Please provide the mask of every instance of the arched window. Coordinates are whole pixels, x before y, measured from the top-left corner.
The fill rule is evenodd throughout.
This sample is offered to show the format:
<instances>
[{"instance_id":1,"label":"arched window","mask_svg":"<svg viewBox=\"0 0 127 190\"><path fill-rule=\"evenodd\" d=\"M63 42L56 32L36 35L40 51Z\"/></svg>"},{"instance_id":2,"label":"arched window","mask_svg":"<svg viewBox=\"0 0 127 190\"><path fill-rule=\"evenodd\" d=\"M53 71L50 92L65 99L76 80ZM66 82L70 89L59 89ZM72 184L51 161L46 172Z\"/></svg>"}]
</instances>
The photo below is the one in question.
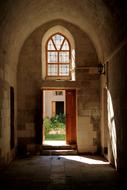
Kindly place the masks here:
<instances>
[{"instance_id":1,"label":"arched window","mask_svg":"<svg viewBox=\"0 0 127 190\"><path fill-rule=\"evenodd\" d=\"M46 48L46 78L50 78L61 79L65 79L69 80L71 77L70 68L71 70L71 49L69 41L63 34L59 33L56 33L49 37L48 41L47 39Z\"/></svg>"}]
</instances>

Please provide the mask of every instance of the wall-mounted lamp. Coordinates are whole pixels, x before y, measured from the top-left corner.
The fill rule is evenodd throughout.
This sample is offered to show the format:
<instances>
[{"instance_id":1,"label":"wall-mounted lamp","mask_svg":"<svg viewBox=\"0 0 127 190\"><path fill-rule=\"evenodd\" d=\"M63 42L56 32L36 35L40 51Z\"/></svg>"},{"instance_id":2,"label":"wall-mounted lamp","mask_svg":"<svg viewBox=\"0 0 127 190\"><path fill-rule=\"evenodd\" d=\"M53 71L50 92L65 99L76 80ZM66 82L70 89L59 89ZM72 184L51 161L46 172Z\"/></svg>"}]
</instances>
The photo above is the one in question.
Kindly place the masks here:
<instances>
[{"instance_id":1,"label":"wall-mounted lamp","mask_svg":"<svg viewBox=\"0 0 127 190\"><path fill-rule=\"evenodd\" d=\"M98 72L101 74L105 74L105 64L99 63L98 66Z\"/></svg>"}]
</instances>

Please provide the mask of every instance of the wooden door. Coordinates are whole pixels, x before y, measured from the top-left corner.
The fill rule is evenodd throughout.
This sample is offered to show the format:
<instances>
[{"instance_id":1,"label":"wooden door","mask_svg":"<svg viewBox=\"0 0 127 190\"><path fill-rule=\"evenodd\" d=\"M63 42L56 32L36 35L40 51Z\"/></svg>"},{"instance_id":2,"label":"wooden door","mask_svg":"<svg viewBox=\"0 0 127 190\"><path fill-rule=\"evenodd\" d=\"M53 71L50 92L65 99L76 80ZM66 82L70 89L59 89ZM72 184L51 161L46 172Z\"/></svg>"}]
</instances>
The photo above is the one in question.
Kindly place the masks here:
<instances>
[{"instance_id":1,"label":"wooden door","mask_svg":"<svg viewBox=\"0 0 127 190\"><path fill-rule=\"evenodd\" d=\"M66 90L66 142L69 144L76 144L76 90Z\"/></svg>"}]
</instances>

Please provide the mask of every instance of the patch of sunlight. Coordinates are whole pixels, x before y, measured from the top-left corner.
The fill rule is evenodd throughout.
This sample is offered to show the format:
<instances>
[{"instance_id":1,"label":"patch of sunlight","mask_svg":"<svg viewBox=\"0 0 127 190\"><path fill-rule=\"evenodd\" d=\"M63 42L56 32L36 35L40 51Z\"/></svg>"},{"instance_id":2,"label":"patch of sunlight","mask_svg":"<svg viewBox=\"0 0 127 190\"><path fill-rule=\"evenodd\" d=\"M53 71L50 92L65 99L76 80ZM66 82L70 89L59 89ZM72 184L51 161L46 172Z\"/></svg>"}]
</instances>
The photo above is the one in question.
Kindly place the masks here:
<instances>
[{"instance_id":1,"label":"patch of sunlight","mask_svg":"<svg viewBox=\"0 0 127 190\"><path fill-rule=\"evenodd\" d=\"M73 161L75 161L87 164L102 165L109 164L109 162L108 161L104 161L100 159L100 160L92 158L88 158L83 156L60 156L60 157Z\"/></svg>"},{"instance_id":2,"label":"patch of sunlight","mask_svg":"<svg viewBox=\"0 0 127 190\"><path fill-rule=\"evenodd\" d=\"M43 141L43 144L46 145L55 146L59 146L66 145L66 141L62 141L58 140L54 141L56 140L51 141L53 140L47 140Z\"/></svg>"},{"instance_id":3,"label":"patch of sunlight","mask_svg":"<svg viewBox=\"0 0 127 190\"><path fill-rule=\"evenodd\" d=\"M73 48L72 53L72 61L71 59L72 63L71 68L72 66L71 71L72 77L72 81L75 81L75 50Z\"/></svg>"},{"instance_id":4,"label":"patch of sunlight","mask_svg":"<svg viewBox=\"0 0 127 190\"><path fill-rule=\"evenodd\" d=\"M117 166L117 149L116 140L117 142L116 135L116 128L115 124L114 113L112 99L111 95L109 91L110 90L107 90L108 100L107 99L108 103L107 101L108 106L107 104L108 110L108 125L110 137L112 149L114 160L116 168Z\"/></svg>"}]
</instances>

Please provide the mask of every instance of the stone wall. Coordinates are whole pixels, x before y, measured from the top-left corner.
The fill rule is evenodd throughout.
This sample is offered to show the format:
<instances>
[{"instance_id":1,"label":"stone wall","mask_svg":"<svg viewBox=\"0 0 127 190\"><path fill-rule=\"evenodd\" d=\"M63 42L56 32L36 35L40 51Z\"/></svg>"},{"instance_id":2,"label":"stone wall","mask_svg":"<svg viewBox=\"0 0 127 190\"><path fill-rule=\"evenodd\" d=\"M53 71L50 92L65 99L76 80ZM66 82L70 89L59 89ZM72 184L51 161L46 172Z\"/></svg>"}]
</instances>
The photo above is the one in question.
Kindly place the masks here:
<instances>
[{"instance_id":1,"label":"stone wall","mask_svg":"<svg viewBox=\"0 0 127 190\"><path fill-rule=\"evenodd\" d=\"M127 74L126 57L127 46L126 39L123 44L124 45L119 46L119 47L113 57L109 60L108 65L109 69L108 70L108 90L110 94L112 102L113 111L112 118L109 117L108 120L110 119L110 123L109 130L115 126L115 131L116 139L115 137L116 145L116 154L113 153L113 158L115 163L116 161L116 166L119 171L126 171L127 167L126 161L127 159L126 147L127 143L127 126L126 128L127 119L126 115L127 109L127 97L126 99L127 91L127 77L126 79ZM112 153L113 151L113 143L114 145L113 137L114 133L113 132L110 139L110 143L112 148Z\"/></svg>"},{"instance_id":2,"label":"stone wall","mask_svg":"<svg viewBox=\"0 0 127 190\"><path fill-rule=\"evenodd\" d=\"M40 107L39 102L39 95L41 87L73 88L77 89L77 143L79 152L96 152L100 146L100 144L98 140L98 136L100 128L100 108L99 99L100 95L99 88L100 88L99 81L99 76L96 69L98 62L97 54L93 45L88 37L82 30L75 26L67 22L61 20L57 20L46 24L39 28L34 31L29 37L24 44L20 53L17 78L18 82L18 131L18 141L21 145L22 142L27 144L30 143L36 143L36 130L38 126L37 120ZM74 38L75 43L76 61L76 81L46 81L42 80L42 76L41 69L42 65L41 60L41 41L43 36L47 30L56 24L61 25L67 28L71 33ZM34 133L30 133L29 129L33 130L34 127ZM81 133L84 134L84 140L81 134ZM25 134L23 138L23 133Z\"/></svg>"},{"instance_id":3,"label":"stone wall","mask_svg":"<svg viewBox=\"0 0 127 190\"><path fill-rule=\"evenodd\" d=\"M10 95L11 89L9 88L13 87L14 89L14 102L15 100L16 98L16 77L14 68L10 68L9 65L5 65L5 66L0 68L0 167L3 167L9 163L10 163L10 160L14 159L15 155L16 141L16 103L15 101L14 103L15 110L14 117L14 137L13 135L14 146L15 147L11 148L11 105L11 93Z\"/></svg>"},{"instance_id":4,"label":"stone wall","mask_svg":"<svg viewBox=\"0 0 127 190\"><path fill-rule=\"evenodd\" d=\"M69 22L67 23L64 22L64 26L69 29L75 39L77 52L76 59L77 66L84 64L93 66L93 64L96 54L91 52L96 50L90 48L91 44L83 31L87 33L95 45L99 61L104 62L109 61L109 73L102 77L102 86L101 90L102 94L101 115L101 144L103 149L109 154L112 150L112 148L108 147L111 151L108 151L106 146L110 146L111 137L104 135L107 133L108 125L105 131L106 121L105 123L104 115L108 115L108 112L104 108L103 102L107 103L103 92L107 92L105 82L108 75L108 89L111 95L115 114L116 131L117 141L117 166L119 170L127 168L126 159L127 161L126 148L127 141L126 120L126 88L126 80L127 76L126 61L126 42L127 26L126 22L127 18L125 1L107 0L97 0L99 1L85 0L80 1L74 0L55 1L45 0L31 0L31 4L28 0L22 1L13 0L13 4L10 0L0 1L0 164L11 160L13 152L10 148L10 120L9 116L10 108L9 98L10 90L10 86L14 86L15 98L15 143L16 145L17 121L17 109L16 105L18 101L18 136L21 135L20 142L31 142L35 143L35 125L38 117L39 106L38 104L40 95L39 91L42 86L59 86L79 88L79 92L77 89L77 105L80 98L87 100L86 99L86 93L83 98L80 91L84 86L86 87L90 78L99 85L96 74L90 75L94 71L87 69L78 71L76 68L76 83L60 83L41 81L41 40L43 35L48 29L56 24L63 24L56 19L63 19ZM95 137L100 135L98 130L96 134L92 129L91 121L96 126L99 121L97 113L89 110L96 110L92 106L87 104L84 106L86 102L84 100L82 109L82 103L78 109L78 124L80 125L78 134L82 133L85 121L86 123L85 127L89 124L90 133L94 139L94 144L96 142ZM85 145L81 146L82 142L85 142L84 136L77 138L80 145L80 150L84 150ZM92 94L90 102L96 94L99 95L96 84L94 88L95 95ZM18 65L18 86L16 77L17 71L17 63ZM90 85L89 94L94 92L90 90L93 85L90 81ZM96 96L97 107L96 105L97 111L99 96ZM74 26L77 26L84 31L78 30ZM93 140L90 138L90 144L92 144ZM25 133L26 133L27 138L24 139ZM84 43L84 41L89 41L89 43ZM18 99L17 96L17 89L18 87ZM20 135L20 129L23 130ZM43 27L37 28L42 25L43 23ZM94 58L91 60L91 55ZM87 117L87 112L90 115ZM75 24L73 27L71 23ZM87 88L83 92L86 92ZM100 142L97 142L98 146ZM84 76L85 78L81 81ZM33 31L37 29L34 33Z\"/></svg>"}]
</instances>

